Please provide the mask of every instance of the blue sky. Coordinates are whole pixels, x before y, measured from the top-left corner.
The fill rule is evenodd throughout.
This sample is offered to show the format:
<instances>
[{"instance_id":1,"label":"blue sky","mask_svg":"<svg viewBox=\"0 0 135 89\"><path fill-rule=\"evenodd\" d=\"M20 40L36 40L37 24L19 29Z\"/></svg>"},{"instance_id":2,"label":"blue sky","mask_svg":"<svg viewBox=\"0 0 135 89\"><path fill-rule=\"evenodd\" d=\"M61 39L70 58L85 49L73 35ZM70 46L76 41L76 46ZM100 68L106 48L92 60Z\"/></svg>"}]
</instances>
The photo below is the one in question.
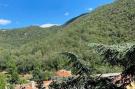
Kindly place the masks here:
<instances>
[{"instance_id":1,"label":"blue sky","mask_svg":"<svg viewBox=\"0 0 135 89\"><path fill-rule=\"evenodd\" d=\"M47 26L53 24L62 24L69 20L70 19L81 14L92 10L99 6L112 2L112 0L0 0L0 28L12 28L25 27L31 25L39 25Z\"/></svg>"}]
</instances>

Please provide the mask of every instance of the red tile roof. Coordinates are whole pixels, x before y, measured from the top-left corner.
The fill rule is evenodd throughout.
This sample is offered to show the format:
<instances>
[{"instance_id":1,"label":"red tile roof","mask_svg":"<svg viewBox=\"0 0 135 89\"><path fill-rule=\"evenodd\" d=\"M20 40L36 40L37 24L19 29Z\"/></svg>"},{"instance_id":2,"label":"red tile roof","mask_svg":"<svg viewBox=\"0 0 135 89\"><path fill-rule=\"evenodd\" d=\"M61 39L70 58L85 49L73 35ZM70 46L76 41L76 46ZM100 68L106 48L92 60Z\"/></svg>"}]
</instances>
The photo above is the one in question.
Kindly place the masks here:
<instances>
[{"instance_id":1,"label":"red tile roof","mask_svg":"<svg viewBox=\"0 0 135 89\"><path fill-rule=\"evenodd\" d=\"M50 89L48 87L52 82L52 80L48 80L50 81L44 81L44 83L45 89Z\"/></svg>"},{"instance_id":2,"label":"red tile roof","mask_svg":"<svg viewBox=\"0 0 135 89\"><path fill-rule=\"evenodd\" d=\"M56 76L61 77L68 77L72 76L71 71L64 70L60 70L56 72Z\"/></svg>"}]
</instances>

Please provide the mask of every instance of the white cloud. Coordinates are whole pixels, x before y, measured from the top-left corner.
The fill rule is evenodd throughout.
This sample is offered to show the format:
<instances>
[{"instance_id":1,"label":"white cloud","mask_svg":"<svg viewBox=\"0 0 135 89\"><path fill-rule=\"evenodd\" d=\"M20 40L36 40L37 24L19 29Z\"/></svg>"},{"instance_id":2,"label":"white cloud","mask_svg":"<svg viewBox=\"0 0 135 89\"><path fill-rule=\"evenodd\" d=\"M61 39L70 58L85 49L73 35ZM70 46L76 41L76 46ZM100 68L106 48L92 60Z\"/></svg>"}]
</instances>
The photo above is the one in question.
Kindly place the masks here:
<instances>
[{"instance_id":1,"label":"white cloud","mask_svg":"<svg viewBox=\"0 0 135 89\"><path fill-rule=\"evenodd\" d=\"M69 16L70 13L69 12L65 12L64 14L65 16Z\"/></svg>"},{"instance_id":2,"label":"white cloud","mask_svg":"<svg viewBox=\"0 0 135 89\"><path fill-rule=\"evenodd\" d=\"M40 27L45 28L51 27L54 26L59 26L59 24L42 24L44 25L40 25Z\"/></svg>"},{"instance_id":3,"label":"white cloud","mask_svg":"<svg viewBox=\"0 0 135 89\"><path fill-rule=\"evenodd\" d=\"M92 8L88 8L88 11L92 11L94 9Z\"/></svg>"},{"instance_id":4,"label":"white cloud","mask_svg":"<svg viewBox=\"0 0 135 89\"><path fill-rule=\"evenodd\" d=\"M11 20L1 19L0 20L0 25L6 25L11 23Z\"/></svg>"},{"instance_id":5,"label":"white cloud","mask_svg":"<svg viewBox=\"0 0 135 89\"><path fill-rule=\"evenodd\" d=\"M0 30L4 32L7 30Z\"/></svg>"}]
</instances>

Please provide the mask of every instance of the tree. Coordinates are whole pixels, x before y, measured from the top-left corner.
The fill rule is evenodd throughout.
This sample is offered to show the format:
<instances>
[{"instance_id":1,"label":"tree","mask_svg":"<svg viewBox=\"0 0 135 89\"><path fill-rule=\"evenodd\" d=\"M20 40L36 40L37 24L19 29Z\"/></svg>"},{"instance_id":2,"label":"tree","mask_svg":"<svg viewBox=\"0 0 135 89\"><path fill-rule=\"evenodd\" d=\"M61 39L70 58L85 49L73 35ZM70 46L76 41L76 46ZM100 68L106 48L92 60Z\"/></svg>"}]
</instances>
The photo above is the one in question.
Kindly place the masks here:
<instances>
[{"instance_id":1,"label":"tree","mask_svg":"<svg viewBox=\"0 0 135 89\"><path fill-rule=\"evenodd\" d=\"M79 58L76 54L68 52L63 52L62 54L66 56L67 56L68 60L69 59L68 63L71 67L71 68L75 70L77 72L74 74L79 75L77 74L81 75L84 74L88 76L93 72L93 68L91 66L91 68L86 65L86 62L81 59L79 59Z\"/></svg>"},{"instance_id":2,"label":"tree","mask_svg":"<svg viewBox=\"0 0 135 89\"><path fill-rule=\"evenodd\" d=\"M37 82L37 86L35 86L39 89L45 89L44 85L43 84L45 83L43 83L45 76L45 74L43 74L40 68L40 65L36 65L32 73L33 77L33 80Z\"/></svg>"},{"instance_id":3,"label":"tree","mask_svg":"<svg viewBox=\"0 0 135 89\"><path fill-rule=\"evenodd\" d=\"M16 65L14 61L13 60L9 60L10 63L8 63L8 68L9 66L8 74L9 72L10 76L9 82L12 84L16 84L20 83L20 81L19 74L18 74Z\"/></svg>"},{"instance_id":4,"label":"tree","mask_svg":"<svg viewBox=\"0 0 135 89\"><path fill-rule=\"evenodd\" d=\"M118 81L124 81L122 85L121 83L121 87L123 87L123 88L127 85L131 83L133 80L134 82L135 74L135 70L134 72L135 68L135 45L129 46L130 45L126 46L128 45L123 46L119 45L108 46L104 45L98 45L97 48L98 53L100 53L103 57L104 62L106 62L112 65L113 67L114 65L123 67L123 71L124 70L121 75L121 79Z\"/></svg>"},{"instance_id":5,"label":"tree","mask_svg":"<svg viewBox=\"0 0 135 89\"><path fill-rule=\"evenodd\" d=\"M106 64L106 62L113 66L114 66L114 65L123 67L124 70L132 66L133 65L135 65L135 58L134 60L135 54L135 45L128 45L124 44L126 45L123 44L123 46L121 45L109 45L111 46L105 45L98 45L96 48L98 53L103 57L103 60Z\"/></svg>"},{"instance_id":6,"label":"tree","mask_svg":"<svg viewBox=\"0 0 135 89\"><path fill-rule=\"evenodd\" d=\"M50 85L51 89L122 89L120 88L119 88L115 85L112 83L111 84L111 80L107 78L100 78L100 76L96 78L95 78L90 75L92 71L93 70L89 70L93 68L89 68L81 62L80 61L80 60L77 55L74 54L69 52L63 52L65 53L61 53L65 55L69 58L69 65L71 65L71 67L76 69L77 70L78 70L76 74L78 75L76 77L72 77L65 80L67 81L61 81L63 82L56 81L54 82Z\"/></svg>"},{"instance_id":7,"label":"tree","mask_svg":"<svg viewBox=\"0 0 135 89\"><path fill-rule=\"evenodd\" d=\"M6 85L6 79L4 75L2 74L0 74L0 89L5 89Z\"/></svg>"}]
</instances>

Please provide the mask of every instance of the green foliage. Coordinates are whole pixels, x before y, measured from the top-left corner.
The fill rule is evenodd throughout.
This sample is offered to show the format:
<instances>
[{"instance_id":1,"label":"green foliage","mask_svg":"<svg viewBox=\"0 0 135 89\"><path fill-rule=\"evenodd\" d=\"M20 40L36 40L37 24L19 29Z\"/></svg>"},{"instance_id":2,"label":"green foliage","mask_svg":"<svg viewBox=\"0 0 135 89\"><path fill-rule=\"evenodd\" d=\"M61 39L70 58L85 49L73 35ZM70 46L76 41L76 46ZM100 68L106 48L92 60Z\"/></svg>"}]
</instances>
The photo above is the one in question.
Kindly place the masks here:
<instances>
[{"instance_id":1,"label":"green foliage","mask_svg":"<svg viewBox=\"0 0 135 89\"><path fill-rule=\"evenodd\" d=\"M43 71L48 70L56 71L57 70L63 68L66 64L66 62L58 61L63 59L63 57L57 57L60 55L56 53L68 51L66 52L72 52L79 55L81 59L87 61L88 64L98 70L94 72L96 73L101 69L101 65L105 69L100 72L110 72L110 67L108 67L108 65L103 64L101 60L100 61L100 56L94 53L92 49L89 49L88 43L109 44L115 44L119 43L130 42L134 43L135 42L134 38L135 38L134 32L135 34L135 28L134 24L135 22L134 18L135 10L134 11L135 4L134 0L118 0L110 4L106 5L98 8L90 13L86 13L79 16L69 21L65 24L61 26L56 26L48 28L41 28L37 26L32 26L24 28L21 28L4 31L0 31L0 63L1 61L0 68L2 70L6 70L8 69L6 63L8 60L6 57L7 55L12 56L14 61L16 62L17 70L20 73L26 74L27 73L31 73L36 65L36 63L40 63ZM114 68L113 72L119 71L118 68Z\"/></svg>"},{"instance_id":2,"label":"green foliage","mask_svg":"<svg viewBox=\"0 0 135 89\"><path fill-rule=\"evenodd\" d=\"M50 85L50 89L79 89L77 88L84 89L124 89L120 87L118 87L110 81L112 80L108 78L100 78L100 76L97 78L91 77L90 72L92 72L88 67L82 64L82 62L80 62L78 58L75 54L67 52L63 53L62 54L66 55L69 59L69 65L73 68L77 69L78 70L76 75L78 76L70 77L67 79L60 82L61 81L55 81Z\"/></svg>"},{"instance_id":3,"label":"green foliage","mask_svg":"<svg viewBox=\"0 0 135 89\"><path fill-rule=\"evenodd\" d=\"M88 76L92 73L93 69L89 67L87 67L84 63L83 65L81 61L78 57L78 56L72 53L68 52L63 52L65 53L61 53L66 56L70 59L68 62L68 63L71 67L72 68L73 68L76 73L74 74L79 75L77 74L81 75L84 74Z\"/></svg>"},{"instance_id":4,"label":"green foliage","mask_svg":"<svg viewBox=\"0 0 135 89\"><path fill-rule=\"evenodd\" d=\"M45 73L43 73L41 69L39 64L37 64L37 65L34 69L32 73L33 77L32 80L36 81L37 82L37 86L35 86L39 89L45 89L43 86L43 82L45 79Z\"/></svg>"},{"instance_id":5,"label":"green foliage","mask_svg":"<svg viewBox=\"0 0 135 89\"><path fill-rule=\"evenodd\" d=\"M5 75L1 74L0 75L0 89L5 89L6 85L6 79Z\"/></svg>"},{"instance_id":6,"label":"green foliage","mask_svg":"<svg viewBox=\"0 0 135 89\"><path fill-rule=\"evenodd\" d=\"M25 79L20 79L19 83L20 81L20 84L25 84L29 82Z\"/></svg>"},{"instance_id":7,"label":"green foliage","mask_svg":"<svg viewBox=\"0 0 135 89\"><path fill-rule=\"evenodd\" d=\"M117 66L121 66L126 69L127 68L135 64L135 59L134 61L135 53L135 45L130 46L126 44L124 45L114 45L110 46L104 45L99 45L96 47L98 54L99 52L101 56L102 55L105 62L109 62L112 66L117 65Z\"/></svg>"},{"instance_id":8,"label":"green foliage","mask_svg":"<svg viewBox=\"0 0 135 89\"><path fill-rule=\"evenodd\" d=\"M45 71L44 76L45 74L45 80L47 80L51 79L52 76L54 76L54 73L50 71Z\"/></svg>"},{"instance_id":9,"label":"green foliage","mask_svg":"<svg viewBox=\"0 0 135 89\"><path fill-rule=\"evenodd\" d=\"M43 80L43 78L41 74L41 71L39 66L38 66L36 67L35 67L32 73L33 75L33 80L36 81Z\"/></svg>"},{"instance_id":10,"label":"green foliage","mask_svg":"<svg viewBox=\"0 0 135 89\"><path fill-rule=\"evenodd\" d=\"M92 72L94 73L98 73L117 72L122 70L120 69L122 68L114 66L113 70L111 65L109 63L104 64L100 57L101 56L93 51L93 48L89 48L89 44L95 43L99 44L114 45L112 44L133 43L134 45L135 39L135 24L134 26L135 20L135 1L133 0L116 0L116 1L110 4L103 6L100 7L93 11L92 12L83 14L69 21L65 24L61 26L55 26L48 28L41 28L36 26L32 26L24 28L21 28L4 31L0 31L0 71L10 71L14 81L16 78L18 82L18 73L21 74L32 73L35 79L38 79L47 78L41 75L43 74L44 76L44 72L48 71L52 71L54 72L60 69L65 68L69 68L67 65L67 58L63 57L58 53L65 52L72 52L76 54L80 57L79 61L83 61L87 62L88 67L91 67L95 69L97 69ZM119 50L111 49L105 51L109 52L105 55L113 58L112 59L118 59L117 61L120 61L118 56L120 54ZM126 56L130 54L131 53L130 52L126 52L125 56L127 58L122 60L126 60L130 57ZM128 61L127 65L128 64L129 64L134 61ZM37 64L41 64L39 68L37 68ZM113 60L113 64L117 65L115 64L116 60ZM78 64L78 60L74 63ZM109 55L109 54L113 54L114 56ZM119 63L119 65L123 65L121 64ZM122 66L126 66L126 63L125 65Z\"/></svg>"},{"instance_id":11,"label":"green foliage","mask_svg":"<svg viewBox=\"0 0 135 89\"><path fill-rule=\"evenodd\" d=\"M13 63L11 67L10 65L9 75L10 74L9 82L12 84L19 84L20 82L20 80L19 75L17 71L17 68Z\"/></svg>"}]
</instances>

